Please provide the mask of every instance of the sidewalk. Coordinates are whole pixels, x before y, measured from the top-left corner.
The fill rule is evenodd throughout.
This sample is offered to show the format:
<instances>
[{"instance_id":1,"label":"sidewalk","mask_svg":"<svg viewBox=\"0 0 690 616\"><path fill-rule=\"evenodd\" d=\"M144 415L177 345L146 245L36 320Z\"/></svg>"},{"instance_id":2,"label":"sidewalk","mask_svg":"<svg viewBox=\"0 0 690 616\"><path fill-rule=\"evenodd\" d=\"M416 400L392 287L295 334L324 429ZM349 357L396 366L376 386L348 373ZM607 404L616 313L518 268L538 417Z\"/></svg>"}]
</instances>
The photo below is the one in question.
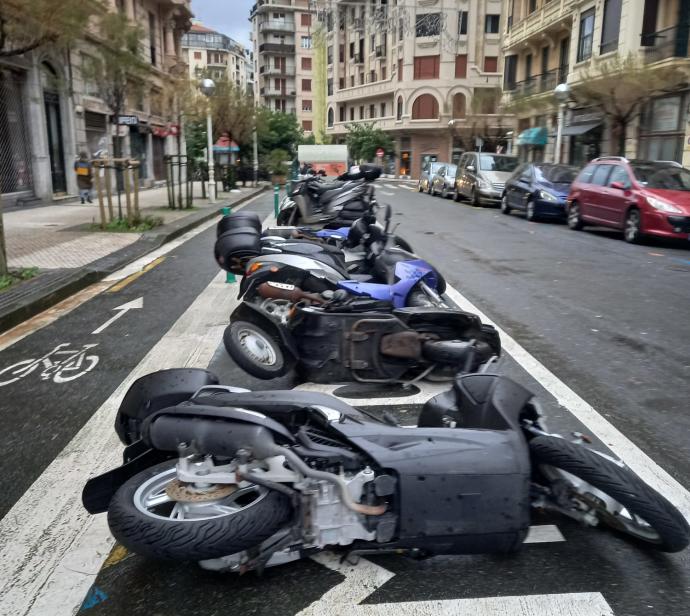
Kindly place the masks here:
<instances>
[{"instance_id":1,"label":"sidewalk","mask_svg":"<svg viewBox=\"0 0 690 616\"><path fill-rule=\"evenodd\" d=\"M163 219L164 224L144 233L122 233L95 231L89 226L100 221L98 203L88 204L50 205L6 212L3 217L9 264L10 268L37 267L41 271L37 277L0 293L0 333L40 312L157 248L216 215L221 207L237 205L264 190L264 185L258 188L242 188L235 192L219 192L217 203L211 204L205 199L194 199L193 210L170 210L167 206L167 191L165 187L140 192L139 205L142 216L155 216Z\"/></svg>"}]
</instances>

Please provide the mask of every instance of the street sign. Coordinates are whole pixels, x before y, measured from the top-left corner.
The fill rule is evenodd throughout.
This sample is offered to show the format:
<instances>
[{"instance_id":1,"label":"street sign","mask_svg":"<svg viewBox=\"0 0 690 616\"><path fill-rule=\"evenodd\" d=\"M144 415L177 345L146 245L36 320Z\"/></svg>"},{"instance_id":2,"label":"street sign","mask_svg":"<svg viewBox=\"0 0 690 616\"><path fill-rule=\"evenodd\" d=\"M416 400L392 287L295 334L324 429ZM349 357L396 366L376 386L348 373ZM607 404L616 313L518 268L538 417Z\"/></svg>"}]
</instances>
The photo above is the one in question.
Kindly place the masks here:
<instances>
[{"instance_id":1,"label":"street sign","mask_svg":"<svg viewBox=\"0 0 690 616\"><path fill-rule=\"evenodd\" d=\"M383 148L378 148L376 152L376 156L379 158L383 158L385 152Z\"/></svg>"},{"instance_id":2,"label":"street sign","mask_svg":"<svg viewBox=\"0 0 690 616\"><path fill-rule=\"evenodd\" d=\"M121 125L135 126L139 124L138 116L132 115L119 115L117 123Z\"/></svg>"}]
</instances>

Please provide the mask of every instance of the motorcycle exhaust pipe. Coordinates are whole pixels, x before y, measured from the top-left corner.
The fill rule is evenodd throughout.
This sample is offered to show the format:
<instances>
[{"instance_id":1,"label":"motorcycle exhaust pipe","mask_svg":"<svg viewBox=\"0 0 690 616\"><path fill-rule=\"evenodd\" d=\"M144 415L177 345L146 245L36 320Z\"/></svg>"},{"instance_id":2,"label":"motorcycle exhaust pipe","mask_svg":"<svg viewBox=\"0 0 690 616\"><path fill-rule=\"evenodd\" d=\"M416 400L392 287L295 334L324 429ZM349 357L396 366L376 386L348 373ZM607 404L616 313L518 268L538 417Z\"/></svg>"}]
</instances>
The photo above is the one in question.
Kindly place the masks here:
<instances>
[{"instance_id":1,"label":"motorcycle exhaust pipe","mask_svg":"<svg viewBox=\"0 0 690 616\"><path fill-rule=\"evenodd\" d=\"M257 292L263 299L287 300L293 303L305 300L316 303L322 304L326 302L324 298L317 294L308 293L293 285L269 281L257 286Z\"/></svg>"}]
</instances>

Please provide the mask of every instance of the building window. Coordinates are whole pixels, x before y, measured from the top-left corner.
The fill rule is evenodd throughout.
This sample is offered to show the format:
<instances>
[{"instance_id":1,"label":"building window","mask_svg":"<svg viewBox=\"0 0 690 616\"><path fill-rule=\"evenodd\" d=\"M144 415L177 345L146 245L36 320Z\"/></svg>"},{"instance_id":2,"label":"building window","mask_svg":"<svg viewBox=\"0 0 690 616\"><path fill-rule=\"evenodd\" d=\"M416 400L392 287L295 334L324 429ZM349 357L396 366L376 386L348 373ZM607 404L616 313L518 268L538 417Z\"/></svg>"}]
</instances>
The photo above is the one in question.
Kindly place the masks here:
<instances>
[{"instance_id":1,"label":"building window","mask_svg":"<svg viewBox=\"0 0 690 616\"><path fill-rule=\"evenodd\" d=\"M355 111L354 107L351 107L350 110L350 121L354 121L355 119Z\"/></svg>"},{"instance_id":2,"label":"building window","mask_svg":"<svg viewBox=\"0 0 690 616\"><path fill-rule=\"evenodd\" d=\"M339 44L339 62L341 62L341 63L345 61L345 57L344 46L342 43L340 46Z\"/></svg>"},{"instance_id":3,"label":"building window","mask_svg":"<svg viewBox=\"0 0 690 616\"><path fill-rule=\"evenodd\" d=\"M380 113L381 117L386 117L386 104L385 102L380 104Z\"/></svg>"},{"instance_id":4,"label":"building window","mask_svg":"<svg viewBox=\"0 0 690 616\"><path fill-rule=\"evenodd\" d=\"M370 83L373 83L377 81L376 71L375 70L371 70L370 73Z\"/></svg>"},{"instance_id":5,"label":"building window","mask_svg":"<svg viewBox=\"0 0 690 616\"><path fill-rule=\"evenodd\" d=\"M349 46L349 55L350 59L353 59L355 55L355 43L353 42L351 42Z\"/></svg>"},{"instance_id":6,"label":"building window","mask_svg":"<svg viewBox=\"0 0 690 616\"><path fill-rule=\"evenodd\" d=\"M345 88L345 80L342 76L340 79L339 77L339 89L341 90Z\"/></svg>"},{"instance_id":7,"label":"building window","mask_svg":"<svg viewBox=\"0 0 690 616\"><path fill-rule=\"evenodd\" d=\"M536 11L537 5L537 0L529 0L528 11L528 13L532 13Z\"/></svg>"},{"instance_id":8,"label":"building window","mask_svg":"<svg viewBox=\"0 0 690 616\"><path fill-rule=\"evenodd\" d=\"M344 122L346 119L346 108L344 105L339 108L339 118L340 122Z\"/></svg>"},{"instance_id":9,"label":"building window","mask_svg":"<svg viewBox=\"0 0 690 616\"><path fill-rule=\"evenodd\" d=\"M333 47L329 46L327 50L327 64L331 65L332 63L333 65Z\"/></svg>"},{"instance_id":10,"label":"building window","mask_svg":"<svg viewBox=\"0 0 690 616\"><path fill-rule=\"evenodd\" d=\"M302 123L302 127L305 131L310 132L312 131L312 121L310 120L303 120Z\"/></svg>"},{"instance_id":11,"label":"building window","mask_svg":"<svg viewBox=\"0 0 690 616\"><path fill-rule=\"evenodd\" d=\"M455 78L460 79L466 78L467 74L467 54L457 55L455 62Z\"/></svg>"},{"instance_id":12,"label":"building window","mask_svg":"<svg viewBox=\"0 0 690 616\"><path fill-rule=\"evenodd\" d=\"M402 119L403 111L403 101L401 97L399 97L397 101L396 116L397 121Z\"/></svg>"},{"instance_id":13,"label":"building window","mask_svg":"<svg viewBox=\"0 0 690 616\"><path fill-rule=\"evenodd\" d=\"M500 15L496 14L487 14L485 20L485 32L494 34L499 33L499 25Z\"/></svg>"},{"instance_id":14,"label":"building window","mask_svg":"<svg viewBox=\"0 0 690 616\"><path fill-rule=\"evenodd\" d=\"M386 80L387 74L386 68L387 67L383 66L381 68L381 78L382 80Z\"/></svg>"},{"instance_id":15,"label":"building window","mask_svg":"<svg viewBox=\"0 0 690 616\"><path fill-rule=\"evenodd\" d=\"M333 94L333 79L331 78L329 78L327 82L327 94L328 96L332 96Z\"/></svg>"},{"instance_id":16,"label":"building window","mask_svg":"<svg viewBox=\"0 0 690 616\"><path fill-rule=\"evenodd\" d=\"M465 94L459 93L454 95L453 100L453 118L464 118L466 115L466 99Z\"/></svg>"},{"instance_id":17,"label":"building window","mask_svg":"<svg viewBox=\"0 0 690 616\"><path fill-rule=\"evenodd\" d=\"M202 53L199 51L195 51L194 54L194 58L195 60L199 60L202 59Z\"/></svg>"},{"instance_id":18,"label":"building window","mask_svg":"<svg viewBox=\"0 0 690 616\"><path fill-rule=\"evenodd\" d=\"M438 36L441 31L441 13L429 13L416 16L416 37Z\"/></svg>"},{"instance_id":19,"label":"building window","mask_svg":"<svg viewBox=\"0 0 690 616\"><path fill-rule=\"evenodd\" d=\"M621 16L621 0L606 0L604 6L601 43L600 50L600 54L603 54L614 51L618 48L618 44Z\"/></svg>"},{"instance_id":20,"label":"building window","mask_svg":"<svg viewBox=\"0 0 690 616\"><path fill-rule=\"evenodd\" d=\"M492 56L486 56L484 59L484 72L494 73L498 72L498 57Z\"/></svg>"},{"instance_id":21,"label":"building window","mask_svg":"<svg viewBox=\"0 0 690 616\"><path fill-rule=\"evenodd\" d=\"M373 119L374 118L376 117L376 109L374 104L371 104L369 108L369 118Z\"/></svg>"},{"instance_id":22,"label":"building window","mask_svg":"<svg viewBox=\"0 0 690 616\"><path fill-rule=\"evenodd\" d=\"M311 27L312 23L311 14L307 13L302 13L300 16L300 20L301 26Z\"/></svg>"},{"instance_id":23,"label":"building window","mask_svg":"<svg viewBox=\"0 0 690 616\"><path fill-rule=\"evenodd\" d=\"M504 90L511 91L515 89L517 70L517 63L518 55L505 56L504 73Z\"/></svg>"},{"instance_id":24,"label":"building window","mask_svg":"<svg viewBox=\"0 0 690 616\"><path fill-rule=\"evenodd\" d=\"M301 48L306 49L311 49L312 47L312 40L311 36L302 36L301 39Z\"/></svg>"},{"instance_id":25,"label":"building window","mask_svg":"<svg viewBox=\"0 0 690 616\"><path fill-rule=\"evenodd\" d=\"M350 87L354 87L355 83L355 77L356 76L352 75L350 77Z\"/></svg>"},{"instance_id":26,"label":"building window","mask_svg":"<svg viewBox=\"0 0 690 616\"><path fill-rule=\"evenodd\" d=\"M150 60L152 65L155 66L157 65L156 58L157 54L156 47L156 19L154 13L149 13L149 33L150 55Z\"/></svg>"},{"instance_id":27,"label":"building window","mask_svg":"<svg viewBox=\"0 0 690 616\"><path fill-rule=\"evenodd\" d=\"M421 94L414 102L412 108L412 119L438 119L439 115L439 109L438 102L434 96L430 94Z\"/></svg>"},{"instance_id":28,"label":"building window","mask_svg":"<svg viewBox=\"0 0 690 616\"><path fill-rule=\"evenodd\" d=\"M440 56L436 55L437 56L414 57L414 79L437 79L439 76Z\"/></svg>"},{"instance_id":29,"label":"building window","mask_svg":"<svg viewBox=\"0 0 690 616\"><path fill-rule=\"evenodd\" d=\"M364 119L364 106L360 106L359 109L359 118L360 120Z\"/></svg>"},{"instance_id":30,"label":"building window","mask_svg":"<svg viewBox=\"0 0 690 616\"><path fill-rule=\"evenodd\" d=\"M580 23L578 49L577 60L578 62L586 60L590 58L592 54L592 48L595 13L594 9L591 9L581 14Z\"/></svg>"},{"instance_id":31,"label":"building window","mask_svg":"<svg viewBox=\"0 0 690 616\"><path fill-rule=\"evenodd\" d=\"M402 58L398 60L398 66L397 70L398 74L398 81L402 81L403 77L403 60Z\"/></svg>"},{"instance_id":32,"label":"building window","mask_svg":"<svg viewBox=\"0 0 690 616\"><path fill-rule=\"evenodd\" d=\"M327 126L329 127L333 127L334 123L334 112L332 108L329 108L327 114Z\"/></svg>"},{"instance_id":33,"label":"building window","mask_svg":"<svg viewBox=\"0 0 690 616\"><path fill-rule=\"evenodd\" d=\"M302 111L309 112L313 111L312 110L312 102L311 100L303 99L302 102Z\"/></svg>"},{"instance_id":34,"label":"building window","mask_svg":"<svg viewBox=\"0 0 690 616\"><path fill-rule=\"evenodd\" d=\"M301 66L302 70L311 71L312 69L312 58L310 57L302 57L301 60Z\"/></svg>"},{"instance_id":35,"label":"building window","mask_svg":"<svg viewBox=\"0 0 690 616\"><path fill-rule=\"evenodd\" d=\"M311 92L311 80L309 79L302 79L302 91L307 92Z\"/></svg>"},{"instance_id":36,"label":"building window","mask_svg":"<svg viewBox=\"0 0 690 616\"><path fill-rule=\"evenodd\" d=\"M468 15L468 11L460 11L458 21L458 35L467 35Z\"/></svg>"}]
</instances>

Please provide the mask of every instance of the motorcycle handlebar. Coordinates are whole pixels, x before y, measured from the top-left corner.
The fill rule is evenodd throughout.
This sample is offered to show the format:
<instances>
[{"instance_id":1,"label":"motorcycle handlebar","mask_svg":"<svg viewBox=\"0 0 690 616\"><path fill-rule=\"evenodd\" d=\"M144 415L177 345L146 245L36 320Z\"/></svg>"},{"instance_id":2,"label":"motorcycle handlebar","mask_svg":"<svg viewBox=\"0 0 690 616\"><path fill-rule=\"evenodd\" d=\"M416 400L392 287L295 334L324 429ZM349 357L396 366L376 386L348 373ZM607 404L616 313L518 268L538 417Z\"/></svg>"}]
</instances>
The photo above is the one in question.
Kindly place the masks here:
<instances>
[{"instance_id":1,"label":"motorcycle handlebar","mask_svg":"<svg viewBox=\"0 0 690 616\"><path fill-rule=\"evenodd\" d=\"M257 288L257 292L262 298L269 299L286 300L295 303L304 300L321 304L327 301L318 294L308 293L297 287L288 288L292 285L278 286L267 282L260 284Z\"/></svg>"}]
</instances>

